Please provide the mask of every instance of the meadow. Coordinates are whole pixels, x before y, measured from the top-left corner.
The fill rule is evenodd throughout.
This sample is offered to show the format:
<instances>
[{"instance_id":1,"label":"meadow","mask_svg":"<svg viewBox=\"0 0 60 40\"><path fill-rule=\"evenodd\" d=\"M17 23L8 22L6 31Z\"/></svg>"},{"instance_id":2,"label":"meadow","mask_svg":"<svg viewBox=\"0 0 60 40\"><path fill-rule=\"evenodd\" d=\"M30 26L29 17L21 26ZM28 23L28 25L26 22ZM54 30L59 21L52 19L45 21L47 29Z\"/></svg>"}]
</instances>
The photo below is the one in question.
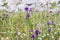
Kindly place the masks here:
<instances>
[{"instance_id":1,"label":"meadow","mask_svg":"<svg viewBox=\"0 0 60 40\"><path fill-rule=\"evenodd\" d=\"M13 0L9 1L7 0L3 1L1 0L0 3L0 40L60 40L60 1L58 0L59 1L55 0L49 0L51 1L47 0L46 1L44 0L43 1L41 0L38 1L36 0L36 2L31 1L33 0L29 1L27 0L28 1L27 3L25 2L26 0L25 1L24 0L20 1L22 0L16 0L18 1L15 0L11 1Z\"/></svg>"},{"instance_id":2,"label":"meadow","mask_svg":"<svg viewBox=\"0 0 60 40\"><path fill-rule=\"evenodd\" d=\"M59 13L54 12L50 13L46 11L42 12L37 12L39 11L33 12L31 12L28 17L29 18L26 18L27 14L28 13L16 12L12 12L14 13L10 12L10 13L5 11L2 12L1 10L0 15L0 40L60 40L60 17L59 19L60 15L60 11ZM36 31L37 29L37 33Z\"/></svg>"}]
</instances>

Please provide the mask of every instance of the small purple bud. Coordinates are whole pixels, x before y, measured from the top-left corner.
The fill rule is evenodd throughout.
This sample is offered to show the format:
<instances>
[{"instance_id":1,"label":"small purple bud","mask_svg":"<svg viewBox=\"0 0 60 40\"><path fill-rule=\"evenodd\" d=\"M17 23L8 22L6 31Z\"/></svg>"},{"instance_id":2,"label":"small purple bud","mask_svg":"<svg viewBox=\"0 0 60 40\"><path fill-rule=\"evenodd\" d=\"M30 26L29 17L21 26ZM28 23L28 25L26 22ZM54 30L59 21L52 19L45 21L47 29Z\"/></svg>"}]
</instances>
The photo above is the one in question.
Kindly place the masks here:
<instances>
[{"instance_id":1,"label":"small purple bud","mask_svg":"<svg viewBox=\"0 0 60 40\"><path fill-rule=\"evenodd\" d=\"M34 33L33 35L32 33L31 38L34 39L35 37Z\"/></svg>"},{"instance_id":2,"label":"small purple bud","mask_svg":"<svg viewBox=\"0 0 60 40\"><path fill-rule=\"evenodd\" d=\"M50 33L51 32L51 28L48 28L48 32Z\"/></svg>"},{"instance_id":3,"label":"small purple bud","mask_svg":"<svg viewBox=\"0 0 60 40\"><path fill-rule=\"evenodd\" d=\"M26 16L26 18L27 20L30 16L29 12Z\"/></svg>"},{"instance_id":4,"label":"small purple bud","mask_svg":"<svg viewBox=\"0 0 60 40\"><path fill-rule=\"evenodd\" d=\"M55 24L52 20L52 24L51 22L52 25Z\"/></svg>"},{"instance_id":5,"label":"small purple bud","mask_svg":"<svg viewBox=\"0 0 60 40\"><path fill-rule=\"evenodd\" d=\"M50 23L48 20L47 22L48 26Z\"/></svg>"}]
</instances>

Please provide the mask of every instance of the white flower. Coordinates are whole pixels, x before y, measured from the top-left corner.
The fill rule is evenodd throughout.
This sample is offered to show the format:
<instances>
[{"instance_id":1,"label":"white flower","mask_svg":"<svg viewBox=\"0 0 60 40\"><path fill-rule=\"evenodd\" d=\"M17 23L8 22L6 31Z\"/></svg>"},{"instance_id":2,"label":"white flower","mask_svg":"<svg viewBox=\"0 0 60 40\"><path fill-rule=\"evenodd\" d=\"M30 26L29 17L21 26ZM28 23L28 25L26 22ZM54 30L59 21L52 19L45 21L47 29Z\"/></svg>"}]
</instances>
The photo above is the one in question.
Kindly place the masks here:
<instances>
[{"instance_id":1,"label":"white flower","mask_svg":"<svg viewBox=\"0 0 60 40\"><path fill-rule=\"evenodd\" d=\"M46 34L42 35L45 36L46 36Z\"/></svg>"},{"instance_id":2,"label":"white flower","mask_svg":"<svg viewBox=\"0 0 60 40\"><path fill-rule=\"evenodd\" d=\"M48 32L47 35L49 35Z\"/></svg>"},{"instance_id":3,"label":"white flower","mask_svg":"<svg viewBox=\"0 0 60 40\"><path fill-rule=\"evenodd\" d=\"M9 39L7 36L6 39Z\"/></svg>"},{"instance_id":4,"label":"white flower","mask_svg":"<svg viewBox=\"0 0 60 40\"><path fill-rule=\"evenodd\" d=\"M17 35L20 35L20 32L17 32Z\"/></svg>"},{"instance_id":5,"label":"white flower","mask_svg":"<svg viewBox=\"0 0 60 40\"><path fill-rule=\"evenodd\" d=\"M46 37L44 35L41 37Z\"/></svg>"},{"instance_id":6,"label":"white flower","mask_svg":"<svg viewBox=\"0 0 60 40\"><path fill-rule=\"evenodd\" d=\"M39 37L38 39L41 40L43 39Z\"/></svg>"},{"instance_id":7,"label":"white flower","mask_svg":"<svg viewBox=\"0 0 60 40\"><path fill-rule=\"evenodd\" d=\"M60 30L60 28L57 29Z\"/></svg>"},{"instance_id":8,"label":"white flower","mask_svg":"<svg viewBox=\"0 0 60 40\"><path fill-rule=\"evenodd\" d=\"M51 37L54 38L54 36Z\"/></svg>"},{"instance_id":9,"label":"white flower","mask_svg":"<svg viewBox=\"0 0 60 40\"><path fill-rule=\"evenodd\" d=\"M27 34L23 33L24 36L27 36L25 35Z\"/></svg>"},{"instance_id":10,"label":"white flower","mask_svg":"<svg viewBox=\"0 0 60 40\"><path fill-rule=\"evenodd\" d=\"M4 40L3 36L1 39L2 40Z\"/></svg>"},{"instance_id":11,"label":"white flower","mask_svg":"<svg viewBox=\"0 0 60 40\"><path fill-rule=\"evenodd\" d=\"M54 33L57 34L57 32Z\"/></svg>"}]
</instances>

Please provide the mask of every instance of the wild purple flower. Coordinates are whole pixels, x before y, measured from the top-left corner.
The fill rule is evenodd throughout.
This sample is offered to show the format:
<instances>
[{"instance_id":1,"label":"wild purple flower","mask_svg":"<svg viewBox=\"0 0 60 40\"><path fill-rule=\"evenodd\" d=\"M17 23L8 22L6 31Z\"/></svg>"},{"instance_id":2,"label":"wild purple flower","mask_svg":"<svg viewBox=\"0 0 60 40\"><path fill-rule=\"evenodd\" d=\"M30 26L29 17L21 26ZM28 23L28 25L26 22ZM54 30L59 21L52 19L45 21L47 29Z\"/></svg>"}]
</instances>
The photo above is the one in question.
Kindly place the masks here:
<instances>
[{"instance_id":1,"label":"wild purple flower","mask_svg":"<svg viewBox=\"0 0 60 40\"><path fill-rule=\"evenodd\" d=\"M51 32L51 28L48 28L48 32L50 33Z\"/></svg>"},{"instance_id":2,"label":"wild purple flower","mask_svg":"<svg viewBox=\"0 0 60 40\"><path fill-rule=\"evenodd\" d=\"M48 20L47 22L48 26L50 23Z\"/></svg>"},{"instance_id":3,"label":"wild purple flower","mask_svg":"<svg viewBox=\"0 0 60 40\"><path fill-rule=\"evenodd\" d=\"M56 24L52 21L47 21L47 24L49 25L53 25Z\"/></svg>"},{"instance_id":4,"label":"wild purple flower","mask_svg":"<svg viewBox=\"0 0 60 40\"><path fill-rule=\"evenodd\" d=\"M54 24L53 20L51 24L54 25L55 23Z\"/></svg>"},{"instance_id":5,"label":"wild purple flower","mask_svg":"<svg viewBox=\"0 0 60 40\"><path fill-rule=\"evenodd\" d=\"M26 18L27 20L30 16L29 12L26 16Z\"/></svg>"},{"instance_id":6,"label":"wild purple flower","mask_svg":"<svg viewBox=\"0 0 60 40\"><path fill-rule=\"evenodd\" d=\"M31 38L34 39L35 37L34 33L33 35L32 33Z\"/></svg>"},{"instance_id":7,"label":"wild purple flower","mask_svg":"<svg viewBox=\"0 0 60 40\"><path fill-rule=\"evenodd\" d=\"M30 9L27 7L25 7L25 11L28 11Z\"/></svg>"},{"instance_id":8,"label":"wild purple flower","mask_svg":"<svg viewBox=\"0 0 60 40\"><path fill-rule=\"evenodd\" d=\"M38 37L39 32L40 34L39 30L35 30L36 37L37 35Z\"/></svg>"}]
</instances>

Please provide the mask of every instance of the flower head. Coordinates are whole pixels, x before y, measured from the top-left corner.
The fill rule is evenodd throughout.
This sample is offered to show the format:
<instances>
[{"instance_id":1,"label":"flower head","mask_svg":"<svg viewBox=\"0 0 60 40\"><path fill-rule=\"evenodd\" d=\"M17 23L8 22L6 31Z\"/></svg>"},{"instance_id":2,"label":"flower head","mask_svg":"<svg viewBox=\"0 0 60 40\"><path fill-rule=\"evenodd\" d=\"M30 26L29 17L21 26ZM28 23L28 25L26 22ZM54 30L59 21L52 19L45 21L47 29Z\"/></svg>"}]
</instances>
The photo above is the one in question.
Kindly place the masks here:
<instances>
[{"instance_id":1,"label":"flower head","mask_svg":"<svg viewBox=\"0 0 60 40\"><path fill-rule=\"evenodd\" d=\"M26 18L27 20L30 16L29 12L26 16Z\"/></svg>"},{"instance_id":2,"label":"flower head","mask_svg":"<svg viewBox=\"0 0 60 40\"><path fill-rule=\"evenodd\" d=\"M31 38L34 39L35 37L34 33L33 35L32 33Z\"/></svg>"},{"instance_id":3,"label":"flower head","mask_svg":"<svg viewBox=\"0 0 60 40\"><path fill-rule=\"evenodd\" d=\"M51 32L51 28L48 28L48 32L50 33Z\"/></svg>"},{"instance_id":4,"label":"flower head","mask_svg":"<svg viewBox=\"0 0 60 40\"><path fill-rule=\"evenodd\" d=\"M27 7L25 7L25 11L28 11L30 9Z\"/></svg>"},{"instance_id":5,"label":"flower head","mask_svg":"<svg viewBox=\"0 0 60 40\"><path fill-rule=\"evenodd\" d=\"M40 34L39 30L35 30L36 36L38 36L39 32Z\"/></svg>"},{"instance_id":6,"label":"flower head","mask_svg":"<svg viewBox=\"0 0 60 40\"><path fill-rule=\"evenodd\" d=\"M50 25L54 25L55 24L54 21L47 21L47 24Z\"/></svg>"}]
</instances>

